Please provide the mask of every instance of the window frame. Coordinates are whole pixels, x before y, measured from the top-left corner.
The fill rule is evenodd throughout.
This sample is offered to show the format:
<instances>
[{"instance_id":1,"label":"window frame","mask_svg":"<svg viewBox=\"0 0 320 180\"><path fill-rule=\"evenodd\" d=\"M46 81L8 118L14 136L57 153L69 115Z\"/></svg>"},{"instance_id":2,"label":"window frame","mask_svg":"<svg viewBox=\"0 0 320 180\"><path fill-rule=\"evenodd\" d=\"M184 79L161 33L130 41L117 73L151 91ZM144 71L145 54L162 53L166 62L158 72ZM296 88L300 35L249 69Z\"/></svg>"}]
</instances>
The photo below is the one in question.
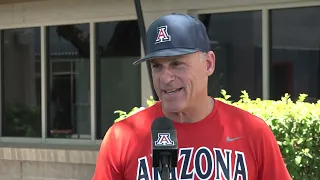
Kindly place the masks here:
<instances>
[{"instance_id":1,"label":"window frame","mask_svg":"<svg viewBox=\"0 0 320 180\"><path fill-rule=\"evenodd\" d=\"M271 31L270 26L271 28L270 14L271 10L281 9L294 8L300 8L307 7L320 6L320 2L312 2L304 1L302 2L292 2L284 3L272 4L253 6L228 7L216 9L211 9L193 10L189 11L189 14L197 17L202 14L209 14L234 12L257 11L262 11L262 99L270 99L270 68L271 64L270 55L270 49Z\"/></svg>"},{"instance_id":2,"label":"window frame","mask_svg":"<svg viewBox=\"0 0 320 180\"><path fill-rule=\"evenodd\" d=\"M41 31L40 35L41 47L41 88L42 104L41 108L42 112L41 120L42 124L42 138L6 137L2 137L1 135L2 118L0 118L0 143L44 144L45 148L52 144L79 145L89 145L99 147L102 141L96 139L96 88L95 53L94 53L90 53L90 84L91 88L90 91L91 107L90 109L91 113L90 117L91 125L91 140L81 139L51 139L46 137L47 127L47 88L46 84L47 82L47 50L45 45L47 41L47 32L46 30L48 26L70 24L89 23L90 35L90 51L95 52L96 44L96 23L112 21L133 20L137 20L136 15L131 13L121 16L104 17L99 19L95 19L90 21L84 20L67 20L63 23L53 23L49 21L39 24L35 23L31 25L27 25L23 23L16 25L6 24L0 31L0 79L3 80L3 59L2 55L3 41L3 30L7 29L33 27L40 27ZM190 15L197 16L201 14L214 13L240 12L245 11L258 10L262 11L262 77L263 87L262 89L263 99L269 99L269 71L270 63L269 56L270 46L269 42L270 34L270 10L278 9L320 6L320 2L310 1L303 1L299 2L273 3L263 5L245 6L233 6L195 10L187 9L186 10ZM142 83L142 98L149 96L144 93L149 93L150 91L145 89L150 87ZM0 112L2 115L2 106L3 88L2 83L0 83ZM141 81L147 80L147 73L141 72L142 76ZM156 15L158 12L154 11L154 12L148 12L153 17L153 13ZM145 67L140 68L144 71ZM141 53L143 56L143 47Z\"/></svg>"},{"instance_id":3,"label":"window frame","mask_svg":"<svg viewBox=\"0 0 320 180\"><path fill-rule=\"evenodd\" d=\"M15 137L2 137L1 129L2 127L2 116L0 119L0 143L9 143L38 144L56 144L81 145L90 145L99 146L103 140L96 138L96 100L97 96L96 92L96 80L97 76L96 71L96 58L95 54L96 44L96 24L100 23L116 21L137 20L136 16L132 15L125 15L127 16L109 17L94 21L82 21L63 23L49 24L45 24L38 26L23 26L7 27L0 29L0 82L3 78L3 64L3 56L1 52L3 51L3 30L10 29L22 28L31 27L35 27L40 28L40 36L41 52L40 50L41 58L41 92L42 100L41 109L42 113L41 118L42 135L41 138ZM48 92L47 83L49 83L49 66L47 65L48 53L47 38L48 34L46 29L51 26L56 26L68 24L81 24L84 23L89 23L90 41L90 53L90 63L90 121L91 139L74 139L52 138L47 138L47 119L48 105L49 101L47 100ZM3 88L2 83L0 83L0 114L2 110L2 106Z\"/></svg>"}]
</instances>

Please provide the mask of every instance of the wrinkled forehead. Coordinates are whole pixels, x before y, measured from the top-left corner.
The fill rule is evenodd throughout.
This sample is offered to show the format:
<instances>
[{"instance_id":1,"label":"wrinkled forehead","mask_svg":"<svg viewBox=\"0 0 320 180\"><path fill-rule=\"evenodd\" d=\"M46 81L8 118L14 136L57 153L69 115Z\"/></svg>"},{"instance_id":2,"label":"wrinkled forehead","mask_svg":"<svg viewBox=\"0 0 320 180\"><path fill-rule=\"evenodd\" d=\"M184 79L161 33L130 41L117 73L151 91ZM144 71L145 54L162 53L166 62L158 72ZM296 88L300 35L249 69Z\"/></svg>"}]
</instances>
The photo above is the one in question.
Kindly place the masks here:
<instances>
[{"instance_id":1,"label":"wrinkled forehead","mask_svg":"<svg viewBox=\"0 0 320 180\"><path fill-rule=\"evenodd\" d=\"M167 63L175 61L183 61L187 58L185 58L181 55L177 56L163 57L157 57L152 59L151 62L152 63L158 63L156 64L161 63Z\"/></svg>"},{"instance_id":2,"label":"wrinkled forehead","mask_svg":"<svg viewBox=\"0 0 320 180\"><path fill-rule=\"evenodd\" d=\"M151 60L151 63L167 63L177 61L185 62L189 62L191 60L199 58L199 52L195 52L195 53L186 54L182 55L166 57L156 57Z\"/></svg>"}]
</instances>

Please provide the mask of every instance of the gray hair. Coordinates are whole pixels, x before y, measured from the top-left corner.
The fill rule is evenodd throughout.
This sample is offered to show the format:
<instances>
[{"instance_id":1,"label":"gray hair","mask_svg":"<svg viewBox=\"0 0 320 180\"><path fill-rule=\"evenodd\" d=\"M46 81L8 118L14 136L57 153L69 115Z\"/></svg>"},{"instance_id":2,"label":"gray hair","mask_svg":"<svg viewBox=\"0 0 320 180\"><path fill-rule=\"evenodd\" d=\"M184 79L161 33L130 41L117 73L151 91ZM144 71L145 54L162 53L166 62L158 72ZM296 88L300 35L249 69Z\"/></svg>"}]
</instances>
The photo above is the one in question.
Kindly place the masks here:
<instances>
[{"instance_id":1,"label":"gray hair","mask_svg":"<svg viewBox=\"0 0 320 180\"><path fill-rule=\"evenodd\" d=\"M200 61L204 61L207 57L207 53L205 52L200 52Z\"/></svg>"}]
</instances>

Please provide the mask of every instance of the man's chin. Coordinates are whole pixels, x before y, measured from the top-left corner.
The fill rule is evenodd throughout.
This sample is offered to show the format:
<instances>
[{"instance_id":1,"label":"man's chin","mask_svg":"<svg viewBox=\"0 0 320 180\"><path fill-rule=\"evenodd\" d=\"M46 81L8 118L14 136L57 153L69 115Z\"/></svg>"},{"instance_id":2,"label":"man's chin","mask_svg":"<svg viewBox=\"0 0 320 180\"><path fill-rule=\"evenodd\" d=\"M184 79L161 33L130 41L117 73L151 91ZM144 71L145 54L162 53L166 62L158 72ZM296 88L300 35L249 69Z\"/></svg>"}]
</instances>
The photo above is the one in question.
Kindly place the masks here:
<instances>
[{"instance_id":1,"label":"man's chin","mask_svg":"<svg viewBox=\"0 0 320 180\"><path fill-rule=\"evenodd\" d=\"M174 103L168 103L162 102L162 109L167 112L172 113L177 113L182 111L183 110L183 106L182 104Z\"/></svg>"}]
</instances>

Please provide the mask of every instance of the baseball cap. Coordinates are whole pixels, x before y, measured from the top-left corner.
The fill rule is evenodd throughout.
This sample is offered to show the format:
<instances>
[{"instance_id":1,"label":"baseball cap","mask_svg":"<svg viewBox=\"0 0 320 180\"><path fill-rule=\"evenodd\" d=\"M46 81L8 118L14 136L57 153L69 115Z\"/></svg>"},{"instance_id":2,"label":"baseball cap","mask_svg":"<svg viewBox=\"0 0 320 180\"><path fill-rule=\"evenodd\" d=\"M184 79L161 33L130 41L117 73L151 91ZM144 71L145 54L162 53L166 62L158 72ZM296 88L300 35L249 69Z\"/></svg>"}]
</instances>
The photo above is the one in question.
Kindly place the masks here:
<instances>
[{"instance_id":1,"label":"baseball cap","mask_svg":"<svg viewBox=\"0 0 320 180\"><path fill-rule=\"evenodd\" d=\"M208 52L210 49L210 41L206 32L206 29L202 22L196 18L192 16L184 14L178 14L174 13L172 14L166 15L159 18L152 23L148 29L146 37L146 54L142 59L136 60L133 64L135 65L148 60L159 57L165 57L176 56L194 53L199 51Z\"/></svg>"}]
</instances>

